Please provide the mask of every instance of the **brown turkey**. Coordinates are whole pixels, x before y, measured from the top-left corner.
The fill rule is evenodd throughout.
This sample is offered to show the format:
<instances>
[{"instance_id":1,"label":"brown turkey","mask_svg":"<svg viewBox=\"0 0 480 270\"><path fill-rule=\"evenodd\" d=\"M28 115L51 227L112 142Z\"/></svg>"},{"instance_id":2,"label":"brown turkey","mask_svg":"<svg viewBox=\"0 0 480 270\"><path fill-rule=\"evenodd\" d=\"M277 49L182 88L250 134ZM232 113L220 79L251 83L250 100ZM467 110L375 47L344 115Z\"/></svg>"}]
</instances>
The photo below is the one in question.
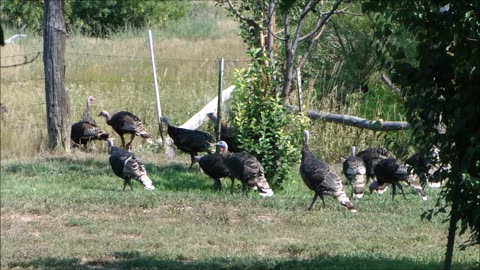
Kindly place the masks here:
<instances>
[{"instance_id":1,"label":"brown turkey","mask_svg":"<svg viewBox=\"0 0 480 270\"><path fill-rule=\"evenodd\" d=\"M206 152L210 154L213 152L209 149L214 141L214 137L208 133L200 131L187 129L176 127L171 125L167 117L162 117L161 122L167 124L167 132L169 136L173 141L174 145L179 149L184 152L190 154L191 158L191 163L190 168L192 167L195 161L195 156L197 156L199 152Z\"/></svg>"},{"instance_id":2,"label":"brown turkey","mask_svg":"<svg viewBox=\"0 0 480 270\"><path fill-rule=\"evenodd\" d=\"M86 107L83 113L82 119L71 126L70 137L74 148L81 145L85 149L87 149L88 143L95 140L106 140L110 135L101 130L97 125L95 121L91 116L89 110L91 103L96 99L92 96L88 96L87 99Z\"/></svg>"},{"instance_id":3,"label":"brown turkey","mask_svg":"<svg viewBox=\"0 0 480 270\"><path fill-rule=\"evenodd\" d=\"M412 167L401 162L395 159L384 159L379 161L374 170L377 180L370 185L370 192L380 187L388 184L392 184L392 201L394 198L397 186L399 188L404 198L406 199L402 186L400 182L405 182L416 190L417 194L421 196L422 200L427 201L427 195L423 190L415 175L411 173Z\"/></svg>"},{"instance_id":4,"label":"brown turkey","mask_svg":"<svg viewBox=\"0 0 480 270\"><path fill-rule=\"evenodd\" d=\"M237 136L237 132L236 128L232 127L230 127L226 124L225 120L221 120L220 140L226 142L229 148L230 153L231 152L237 152L241 151L241 150L238 145ZM214 123L217 123L217 118L214 113L208 113L207 115L210 120Z\"/></svg>"},{"instance_id":5,"label":"brown turkey","mask_svg":"<svg viewBox=\"0 0 480 270\"><path fill-rule=\"evenodd\" d=\"M124 150L120 148L113 145L113 138L109 138L107 141L110 154L109 162L110 162L113 171L116 175L124 180L123 190L125 190L127 184L130 186L131 190L133 190L131 179L133 178L137 180L142 183L145 189L150 190L154 190L155 188L151 179L148 177L147 172L142 162L132 153Z\"/></svg>"},{"instance_id":6,"label":"brown turkey","mask_svg":"<svg viewBox=\"0 0 480 270\"><path fill-rule=\"evenodd\" d=\"M342 181L329 166L328 164L320 160L309 150L308 143L310 135L308 130L304 130L304 138L300 170L301 177L308 188L315 192L312 202L308 208L310 211L318 197L320 197L325 208L324 195L329 195L336 199L342 206L352 212L356 212L355 208L345 193L343 189Z\"/></svg>"},{"instance_id":7,"label":"brown turkey","mask_svg":"<svg viewBox=\"0 0 480 270\"><path fill-rule=\"evenodd\" d=\"M107 124L111 126L120 136L122 144L122 148L126 150L131 150L131 144L135 137L135 136L139 136L146 140L150 142L151 141L150 137L146 131L144 126L141 120L135 115L129 112L125 111L121 111L116 113L111 116L107 111L103 111L98 115L105 117ZM124 134L130 134L131 137L129 143L125 144Z\"/></svg>"},{"instance_id":8,"label":"brown turkey","mask_svg":"<svg viewBox=\"0 0 480 270\"><path fill-rule=\"evenodd\" d=\"M357 198L362 198L364 194L364 189L366 182L366 167L364 163L363 159L355 155L355 146L351 146L351 155L344 161L343 166L343 172L345 176L349 181L352 185L352 197Z\"/></svg>"},{"instance_id":9,"label":"brown turkey","mask_svg":"<svg viewBox=\"0 0 480 270\"><path fill-rule=\"evenodd\" d=\"M228 150L228 144L224 141L220 141L216 144L219 148L219 150L223 157L226 165L229 170L232 177L240 180L242 184L244 196L248 196L249 187L255 190L262 196L267 197L271 196L274 194L267 181L264 175L264 168L256 158L256 157L246 152L230 153Z\"/></svg>"}]
</instances>

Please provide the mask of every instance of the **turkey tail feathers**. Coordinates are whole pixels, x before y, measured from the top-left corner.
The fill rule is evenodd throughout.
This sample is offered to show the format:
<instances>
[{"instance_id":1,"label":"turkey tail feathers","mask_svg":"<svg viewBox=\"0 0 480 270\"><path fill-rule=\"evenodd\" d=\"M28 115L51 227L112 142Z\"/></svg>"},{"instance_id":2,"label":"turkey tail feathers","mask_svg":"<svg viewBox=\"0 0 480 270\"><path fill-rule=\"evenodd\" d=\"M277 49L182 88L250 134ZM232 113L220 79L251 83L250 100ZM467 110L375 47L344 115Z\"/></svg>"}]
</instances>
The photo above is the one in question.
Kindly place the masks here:
<instances>
[{"instance_id":1,"label":"turkey tail feathers","mask_svg":"<svg viewBox=\"0 0 480 270\"><path fill-rule=\"evenodd\" d=\"M261 176L259 176L257 184L256 183L257 190L260 196L267 197L273 196L274 192L273 191L270 187L266 179L262 174Z\"/></svg>"}]
</instances>

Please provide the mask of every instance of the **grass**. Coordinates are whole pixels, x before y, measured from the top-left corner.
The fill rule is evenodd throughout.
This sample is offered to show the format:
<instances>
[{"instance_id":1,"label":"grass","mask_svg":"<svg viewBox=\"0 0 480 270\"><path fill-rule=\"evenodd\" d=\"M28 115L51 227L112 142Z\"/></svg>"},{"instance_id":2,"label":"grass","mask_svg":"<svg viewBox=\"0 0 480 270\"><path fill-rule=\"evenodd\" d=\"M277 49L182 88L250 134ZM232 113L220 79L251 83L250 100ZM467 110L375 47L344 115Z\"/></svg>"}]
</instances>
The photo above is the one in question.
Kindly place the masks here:
<instances>
[{"instance_id":1,"label":"grass","mask_svg":"<svg viewBox=\"0 0 480 270\"><path fill-rule=\"evenodd\" d=\"M419 214L432 207L439 194L438 190L428 189L430 200L424 203L411 188L405 188L408 201L398 195L393 202L389 193L382 195L368 194L359 201L353 201L360 211L355 214L347 212L333 198L327 197L325 209L318 201L312 211L305 210L314 195L304 185L298 175L282 190L278 190L272 198L262 198L252 191L248 198L241 195L239 185L232 196L228 190L229 181L224 181L224 191L215 193L212 189L213 182L197 168L188 169L189 156L181 154L169 162L162 154L139 152L157 189L151 192L145 191L138 182L133 182L134 190L122 190L122 180L113 174L107 161L108 154L97 150L93 153L80 153L57 156L46 155L32 160L14 160L2 162L1 173L1 229L2 235L1 268L70 269L89 269L100 266L109 269L278 269L386 269L437 269L441 267L446 243L446 225L438 218L431 221L422 221ZM456 250L454 264L455 269L475 268L479 263L477 251L473 248L465 251Z\"/></svg>"},{"instance_id":2,"label":"grass","mask_svg":"<svg viewBox=\"0 0 480 270\"><path fill-rule=\"evenodd\" d=\"M423 202L407 187L408 202L399 196L393 202L388 193L383 196L367 195L355 203L360 213L349 214L331 198L326 198L326 209L317 202L312 211L305 211L314 196L303 184L297 172L298 168L292 168L292 178L272 198L264 199L252 192L248 198L242 197L238 186L232 196L228 191L229 180L224 183L225 192L212 191L213 181L196 168L189 170L189 156L179 154L172 160L166 157L162 148L156 145L145 145L139 138L134 141L135 152L143 161L157 188L153 193L143 190L138 182L134 182L134 191L122 191L122 180L113 175L108 163L105 144L96 143L96 149L88 153L79 151L62 155L49 154L46 147L45 100L41 57L31 64L14 68L1 69L1 103L6 105L8 112L1 115L1 261L0 268L59 269L290 269L437 269L441 267L446 244L446 226L439 217L431 221L421 221L420 216L423 211L432 208L439 195L439 190L427 190L431 200ZM129 110L140 116L152 137L158 137L152 79L146 31L118 33L108 40L87 38L73 34L67 39L66 62L66 84L71 100L70 122L74 122L81 118L87 94L97 98L91 112ZM224 18L214 23L204 18L182 21L170 29L154 30L154 41L163 112L175 125L183 123L215 96L217 91L217 58L226 58L225 86L232 84L234 70L244 66L245 46L236 33L236 24ZM339 157L348 155L350 144L358 147L383 145L385 141L382 134L329 123L315 122L312 126L312 149L318 156L334 163ZM354 96L350 106L340 107L334 100L339 87L335 81L325 82L326 97L318 100L314 91L305 90L305 105L311 109L389 120L403 120L397 110L382 110L392 105L370 96L367 103ZM42 39L29 34L28 38L1 48L1 66L18 63L42 50ZM454 260L455 269L476 268L479 262L476 250L457 251ZM112 132L102 119L98 119L99 126ZM399 118L389 119L392 113Z\"/></svg>"},{"instance_id":3,"label":"grass","mask_svg":"<svg viewBox=\"0 0 480 270\"><path fill-rule=\"evenodd\" d=\"M79 120L85 107L86 97L91 94L97 98L90 111L95 116L104 109L111 113L122 110L128 110L140 117L146 126L147 131L155 137L159 137L150 55L148 44L147 31L132 31L128 33L119 33L108 39L87 38L73 33L67 39L65 56L66 72L65 85L71 100L70 122L74 123ZM224 83L225 88L233 83L235 69L245 66L245 46L242 41L236 34L236 24L222 17L209 22L203 18L196 18L189 21L181 21L176 27L161 30L153 29L154 48L163 115L168 116L172 124L179 125L183 123L218 94L218 58L225 58ZM9 112L1 116L1 140L2 158L32 157L45 150L46 146L45 95L42 55L38 59L30 64L13 68L1 68L1 85L2 93L0 100L7 108ZM24 62L25 53L29 59L43 50L42 38L28 33L28 37L1 49L1 66ZM108 129L103 119L98 118L97 122L105 129ZM190 39L186 38L191 31L200 35ZM6 36L10 35L11 30L7 30ZM196 31L200 27L202 32ZM209 27L203 27L208 23Z\"/></svg>"}]
</instances>

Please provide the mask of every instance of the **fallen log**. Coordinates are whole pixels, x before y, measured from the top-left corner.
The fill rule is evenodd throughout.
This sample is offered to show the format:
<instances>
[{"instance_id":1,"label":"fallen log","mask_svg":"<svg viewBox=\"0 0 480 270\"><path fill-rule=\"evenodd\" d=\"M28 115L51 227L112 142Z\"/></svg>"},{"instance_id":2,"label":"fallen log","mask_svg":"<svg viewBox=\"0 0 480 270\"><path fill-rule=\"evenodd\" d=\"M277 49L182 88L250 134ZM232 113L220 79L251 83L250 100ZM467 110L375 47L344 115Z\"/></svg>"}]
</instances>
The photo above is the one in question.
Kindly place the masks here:
<instances>
[{"instance_id":1,"label":"fallen log","mask_svg":"<svg viewBox=\"0 0 480 270\"><path fill-rule=\"evenodd\" d=\"M307 116L312 119L316 119L328 122L332 122L346 125L378 131L404 130L409 128L408 122L400 121L383 121L382 119L376 120L370 120L358 117L347 115L343 115L316 111L312 110L307 110ZM291 112L298 112L299 110L297 106L287 106Z\"/></svg>"},{"instance_id":2,"label":"fallen log","mask_svg":"<svg viewBox=\"0 0 480 270\"><path fill-rule=\"evenodd\" d=\"M311 110L307 110L307 116L314 120L319 120L352 126L377 131L383 131L402 130L410 128L408 122L402 121L384 121L381 119L375 120L371 120L353 116L347 115L336 114ZM206 105L186 122L180 126L181 128L194 129L199 128L202 124L208 120L207 113L213 112L217 112L217 96ZM230 99L232 91L235 89L235 86L230 86L222 92L222 101L225 102ZM287 105L288 109L292 112L298 112L299 110L297 106Z\"/></svg>"}]
</instances>

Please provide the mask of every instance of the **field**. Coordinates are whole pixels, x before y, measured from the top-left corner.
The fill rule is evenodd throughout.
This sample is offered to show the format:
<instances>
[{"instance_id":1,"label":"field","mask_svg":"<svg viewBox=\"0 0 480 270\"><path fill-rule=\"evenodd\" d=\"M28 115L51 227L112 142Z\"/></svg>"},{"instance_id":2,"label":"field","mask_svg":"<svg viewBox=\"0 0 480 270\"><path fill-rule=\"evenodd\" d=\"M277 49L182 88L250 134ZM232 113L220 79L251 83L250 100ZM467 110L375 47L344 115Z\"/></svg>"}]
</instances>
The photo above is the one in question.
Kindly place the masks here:
<instances>
[{"instance_id":1,"label":"field","mask_svg":"<svg viewBox=\"0 0 480 270\"><path fill-rule=\"evenodd\" d=\"M46 149L45 101L41 55L34 63L14 68L1 69L1 102L7 111L1 115L1 269L310 269L441 269L445 250L447 225L441 221L448 217L442 214L431 221L421 220L421 214L435 205L441 190L426 188L430 199L424 203L409 187L405 188L407 200L398 195L392 202L390 191L383 195L368 194L359 201L353 201L359 213L347 213L333 198L327 197L325 209L318 201L311 212L306 210L313 196L300 179L297 166L292 168L292 178L270 198L262 198L253 192L247 197L242 196L238 186L233 195L228 192L229 181L224 182L224 192L212 191L213 181L201 172L198 166L188 170L189 156L179 153L172 159L167 159L162 146L145 144L140 138L134 140L134 151L144 162L157 189L149 193L135 181L133 190L122 191L122 180L112 174L104 144L98 142L90 152L50 153ZM94 117L101 111L131 110L143 120L149 133L158 138L155 105L146 31L121 33L108 40L87 38L73 34L67 39L66 62L66 84L71 100L71 123L79 120L85 107L85 99L89 94L97 98L91 110ZM236 34L236 25L229 20L213 22L207 18L187 25L211 30L199 37L183 38L194 34L174 32L188 27L153 32L163 112L175 126L183 123L217 94L218 58L224 57L226 62L224 86L234 82L234 70L246 66L245 46ZM356 145L360 148L385 144L383 134L327 123L312 123L312 149L318 156L327 159L340 174L339 157L348 155L349 145ZM400 114L393 119L381 115L389 107L394 112L399 109L374 99L377 106L364 111L359 107L340 108L329 99L317 102L314 94L307 91L305 103L309 108L366 117L371 114L390 120L403 120ZM42 50L42 39L29 34L28 38L1 49L1 65L10 65L30 59ZM475 269L479 266L478 247L461 251L458 246L465 237L458 237L454 260L454 269ZM324 83L335 96L335 81ZM96 121L112 133L101 118ZM204 130L212 130L212 126L204 126ZM192 27L191 33L201 32Z\"/></svg>"},{"instance_id":2,"label":"field","mask_svg":"<svg viewBox=\"0 0 480 270\"><path fill-rule=\"evenodd\" d=\"M137 182L133 183L134 189L122 191L122 180L114 176L107 161L108 154L77 153L60 156L41 156L31 160L2 162L2 210L1 229L2 253L1 268L68 269L340 269L439 269L444 255L447 229L440 216L431 221L421 221L420 214L433 206L440 190L428 188L429 200L424 203L411 188L405 188L408 201L397 195L392 202L390 191L383 195L368 194L358 201L353 201L360 212L350 214L333 199L327 196L325 208L318 202L310 212L306 209L314 195L302 184L298 175L287 187L269 198L262 198L253 192L244 198L238 186L233 195L228 191L229 181L223 181L224 190L218 193L212 190L213 181L203 174L197 166L188 170L189 157L182 154L169 161L160 155L140 153L157 190L148 192ZM474 247L461 252L457 247L454 259L454 269L474 269L478 264L478 251Z\"/></svg>"}]
</instances>

